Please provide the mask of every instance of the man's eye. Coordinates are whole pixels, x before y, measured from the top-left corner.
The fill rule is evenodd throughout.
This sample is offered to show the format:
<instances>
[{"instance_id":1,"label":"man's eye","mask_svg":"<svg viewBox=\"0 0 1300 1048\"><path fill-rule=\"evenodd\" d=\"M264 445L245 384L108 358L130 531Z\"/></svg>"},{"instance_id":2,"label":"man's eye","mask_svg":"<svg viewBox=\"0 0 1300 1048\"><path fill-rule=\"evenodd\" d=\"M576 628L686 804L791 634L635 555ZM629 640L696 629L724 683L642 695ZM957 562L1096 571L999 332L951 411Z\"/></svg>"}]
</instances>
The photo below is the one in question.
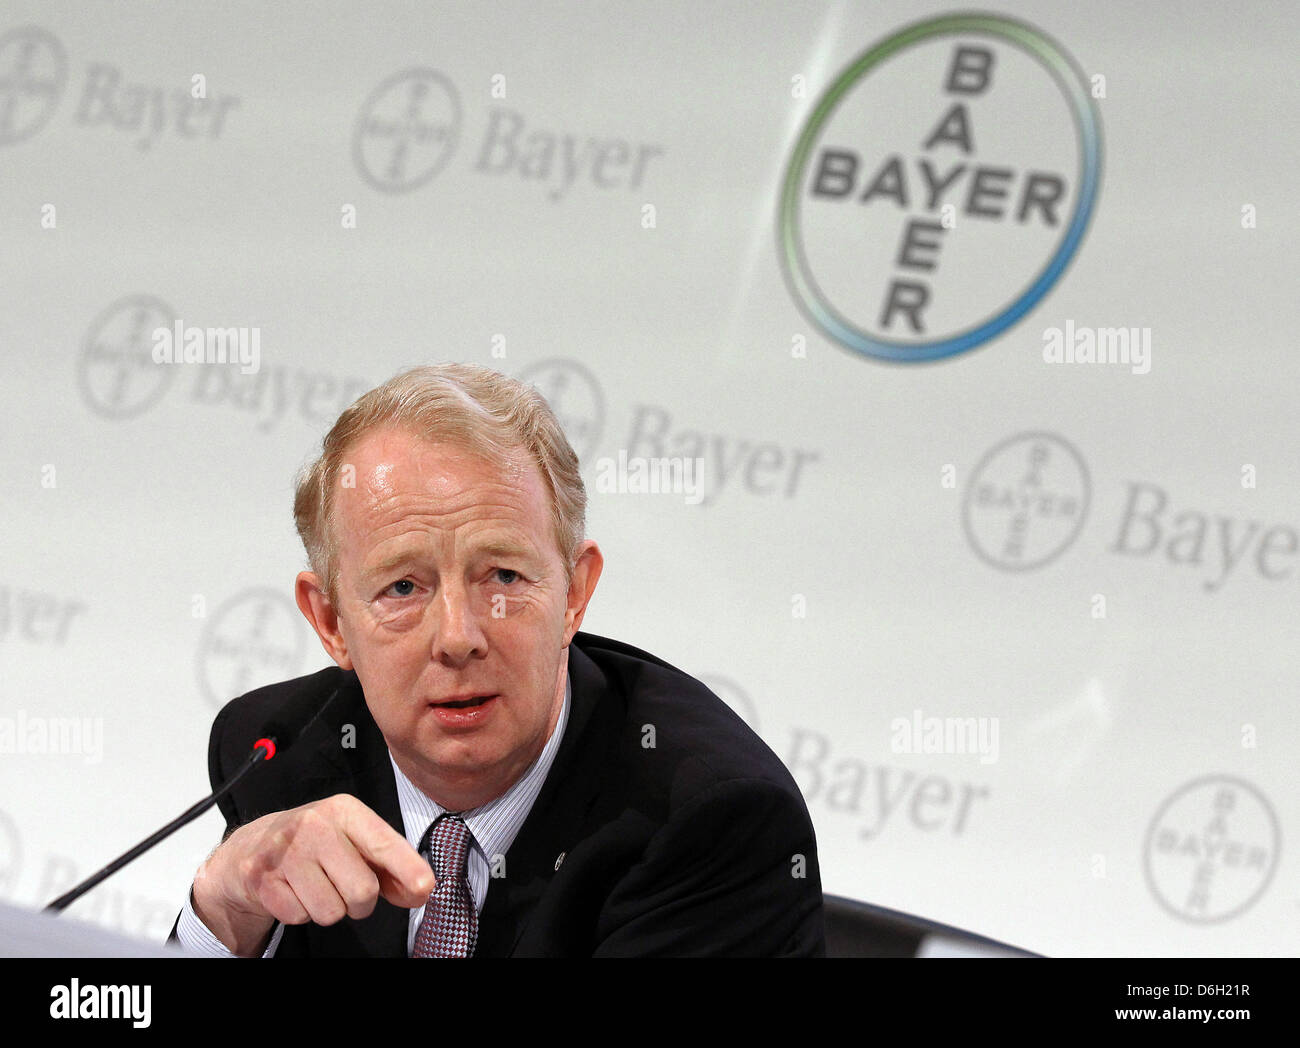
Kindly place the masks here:
<instances>
[{"instance_id":1,"label":"man's eye","mask_svg":"<svg viewBox=\"0 0 1300 1048\"><path fill-rule=\"evenodd\" d=\"M408 579L402 579L392 584L389 589L394 595L403 597L410 595L414 589L414 583Z\"/></svg>"},{"instance_id":2,"label":"man's eye","mask_svg":"<svg viewBox=\"0 0 1300 1048\"><path fill-rule=\"evenodd\" d=\"M505 585L509 585L516 581L521 577L518 572L511 569L496 569L495 573L500 581Z\"/></svg>"}]
</instances>

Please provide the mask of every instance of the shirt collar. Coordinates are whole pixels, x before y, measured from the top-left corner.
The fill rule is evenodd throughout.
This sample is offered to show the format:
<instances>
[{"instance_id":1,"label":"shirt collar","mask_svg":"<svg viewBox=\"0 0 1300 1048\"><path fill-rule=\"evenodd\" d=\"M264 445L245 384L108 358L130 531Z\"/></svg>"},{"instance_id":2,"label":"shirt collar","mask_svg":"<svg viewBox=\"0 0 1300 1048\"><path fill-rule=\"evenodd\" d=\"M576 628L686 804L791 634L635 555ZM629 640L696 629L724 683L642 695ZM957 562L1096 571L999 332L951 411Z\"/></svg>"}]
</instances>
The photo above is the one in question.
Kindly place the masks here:
<instances>
[{"instance_id":1,"label":"shirt collar","mask_svg":"<svg viewBox=\"0 0 1300 1048\"><path fill-rule=\"evenodd\" d=\"M497 856L504 857L530 811L554 761L566 727L571 703L571 685L566 677L564 701L555 728L535 761L505 793L481 806L459 813L473 836L475 846L490 865ZM393 759L390 750L389 755L394 772L405 837L416 849L429 825L447 810L422 792L406 777Z\"/></svg>"}]
</instances>

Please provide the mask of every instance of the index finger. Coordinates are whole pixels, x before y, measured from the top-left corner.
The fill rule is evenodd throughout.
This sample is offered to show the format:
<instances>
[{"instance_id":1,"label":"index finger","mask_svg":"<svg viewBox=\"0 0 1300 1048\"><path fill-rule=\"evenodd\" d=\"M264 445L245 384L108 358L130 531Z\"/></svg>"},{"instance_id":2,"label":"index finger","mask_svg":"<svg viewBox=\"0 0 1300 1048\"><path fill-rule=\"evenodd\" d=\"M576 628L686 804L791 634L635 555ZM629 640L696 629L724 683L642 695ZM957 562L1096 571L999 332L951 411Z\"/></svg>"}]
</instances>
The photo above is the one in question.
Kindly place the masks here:
<instances>
[{"instance_id":1,"label":"index finger","mask_svg":"<svg viewBox=\"0 0 1300 1048\"><path fill-rule=\"evenodd\" d=\"M367 806L349 795L350 802L342 805L340 828L364 860L378 876L381 895L395 905L411 909L424 904L436 883L431 867L411 845L407 839Z\"/></svg>"}]
</instances>

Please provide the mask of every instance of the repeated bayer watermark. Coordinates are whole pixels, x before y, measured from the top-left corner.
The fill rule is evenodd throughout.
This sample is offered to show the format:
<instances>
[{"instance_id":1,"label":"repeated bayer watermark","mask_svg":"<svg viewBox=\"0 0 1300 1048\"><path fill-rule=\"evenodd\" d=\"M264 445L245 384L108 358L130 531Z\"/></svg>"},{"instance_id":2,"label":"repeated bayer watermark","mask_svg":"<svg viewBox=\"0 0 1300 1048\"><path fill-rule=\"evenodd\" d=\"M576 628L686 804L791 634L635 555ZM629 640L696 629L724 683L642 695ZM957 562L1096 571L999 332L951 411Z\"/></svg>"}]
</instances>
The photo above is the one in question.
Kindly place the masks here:
<instances>
[{"instance_id":1,"label":"repeated bayer watermark","mask_svg":"<svg viewBox=\"0 0 1300 1048\"><path fill-rule=\"evenodd\" d=\"M159 328L171 328L176 321L171 306L151 295L132 295L113 302L93 320L86 334L77 364L77 380L84 400L93 411L107 418L122 419L137 416L150 408L165 394L173 379L173 369L156 367L153 360L153 332Z\"/></svg>"},{"instance_id":2,"label":"repeated bayer watermark","mask_svg":"<svg viewBox=\"0 0 1300 1048\"><path fill-rule=\"evenodd\" d=\"M1156 481L1126 481L1123 511L1108 552L1135 559L1148 559L1155 565L1200 577L1201 590L1208 593L1221 592L1230 579L1275 582L1296 579L1295 562L1300 545L1300 532L1292 523L1266 523L1255 510L1244 506L1237 512L1191 506L1184 502L1174 507L1168 490ZM1239 485L1244 492L1255 489L1255 468L1249 464L1243 465Z\"/></svg>"},{"instance_id":3,"label":"repeated bayer watermark","mask_svg":"<svg viewBox=\"0 0 1300 1048\"><path fill-rule=\"evenodd\" d=\"M983 456L971 472L962 507L962 525L972 549L989 565L1004 571L1025 571L1043 567L1058 557L1076 540L1087 516L1091 491L1089 472L1081 454L1061 436L1046 432L1019 433L999 443Z\"/></svg>"},{"instance_id":4,"label":"repeated bayer watermark","mask_svg":"<svg viewBox=\"0 0 1300 1048\"><path fill-rule=\"evenodd\" d=\"M601 384L588 367L564 357L535 363L519 371L518 378L535 386L551 405L584 467L591 466L589 485L596 494L667 494L680 497L689 505L711 505L724 496L736 495L784 499L795 499L823 458L821 450L732 432L720 432L677 422L683 409L655 403L633 402L625 437L613 446L612 453L592 459L607 429L605 395Z\"/></svg>"},{"instance_id":5,"label":"repeated bayer watermark","mask_svg":"<svg viewBox=\"0 0 1300 1048\"><path fill-rule=\"evenodd\" d=\"M580 362L565 358L553 358L536 362L522 369L517 376L518 380L534 386L545 399L555 414L581 463L585 464L596 448L604 432L606 414L604 393L600 383L590 369Z\"/></svg>"},{"instance_id":6,"label":"repeated bayer watermark","mask_svg":"<svg viewBox=\"0 0 1300 1048\"><path fill-rule=\"evenodd\" d=\"M0 641L11 640L62 647L67 641L74 622L88 611L88 605L80 600L50 593L23 589L0 583Z\"/></svg>"},{"instance_id":7,"label":"repeated bayer watermark","mask_svg":"<svg viewBox=\"0 0 1300 1048\"><path fill-rule=\"evenodd\" d=\"M1243 779L1215 774L1196 779L1175 790L1159 807L1148 826L1143 849L1144 871L1149 889L1162 908L1174 917L1196 924L1222 923L1238 917L1251 908L1266 892L1280 859L1281 835L1274 808L1260 790Z\"/></svg>"},{"instance_id":8,"label":"repeated bayer watermark","mask_svg":"<svg viewBox=\"0 0 1300 1048\"><path fill-rule=\"evenodd\" d=\"M763 736L790 771L811 811L821 813L834 822L850 821L858 841L872 841L884 834L916 832L962 836L979 825L992 794L988 785L930 767L923 769L868 761L851 747L842 748L843 737L796 724L783 739L770 732ZM748 690L728 676L709 672L697 678L744 720L755 733L760 733L758 705ZM972 754L980 763L989 764L998 756L996 719L985 718L981 729L978 718L972 735L963 718L960 741L950 733L951 748L943 752ZM900 724L890 742L900 742L899 753L929 753L933 732L923 716L915 733L905 740Z\"/></svg>"},{"instance_id":9,"label":"repeated bayer watermark","mask_svg":"<svg viewBox=\"0 0 1300 1048\"><path fill-rule=\"evenodd\" d=\"M65 89L67 74L67 60L62 44L50 33L38 27L27 26L13 29L0 36L0 145L11 145L24 141L39 132L54 114Z\"/></svg>"},{"instance_id":10,"label":"repeated bayer watermark","mask_svg":"<svg viewBox=\"0 0 1300 1048\"><path fill-rule=\"evenodd\" d=\"M138 417L154 407L176 387L178 374L185 373L179 393L193 406L235 412L252 421L252 428L265 434L293 417L315 428L332 423L339 413L373 385L365 379L263 361L261 327L247 325L202 327L185 322L170 304L151 294L128 295L111 303L94 318L86 334L76 365L77 385L89 410L107 419L122 420Z\"/></svg>"},{"instance_id":11,"label":"repeated bayer watermark","mask_svg":"<svg viewBox=\"0 0 1300 1048\"><path fill-rule=\"evenodd\" d=\"M72 113L72 127L119 135L143 152L166 140L219 140L242 99L225 91L209 91L206 75L194 70L183 83L147 83L136 80L113 62L90 61L82 69ZM69 80L69 64L63 46L55 35L38 26L21 26L0 34L0 146L14 145L32 138L51 122L63 101Z\"/></svg>"},{"instance_id":12,"label":"repeated bayer watermark","mask_svg":"<svg viewBox=\"0 0 1300 1048\"><path fill-rule=\"evenodd\" d=\"M823 813L834 822L851 821L858 841L872 841L887 833L941 833L959 837L978 824L990 799L990 786L928 767L924 770L868 761L851 749L841 748L842 739L806 726L792 726L784 741L770 734L764 737L790 771L811 811ZM945 737L952 747L942 752L974 754L980 763L989 764L998 757L996 719L984 718L982 729L977 718L973 733L963 718L960 740L952 733ZM748 691L730 677L710 672L697 677L759 734L758 705ZM919 724L909 720L908 736L896 721L890 743L899 743L898 753L930 753L934 734L924 716Z\"/></svg>"},{"instance_id":13,"label":"repeated bayer watermark","mask_svg":"<svg viewBox=\"0 0 1300 1048\"><path fill-rule=\"evenodd\" d=\"M542 124L510 104L506 74L497 73L477 92L466 91L466 96L484 98L485 108L472 114L475 144L467 168L478 176L512 176L543 189L546 199L558 203L580 189L617 190L634 193L641 189L666 152L662 146L606 132L577 131L550 123ZM430 67L404 69L384 79L363 101L352 132L351 151L356 169L370 186L384 193L406 193L423 187L448 166L471 122L463 111L460 91L446 75Z\"/></svg>"},{"instance_id":14,"label":"repeated bayer watermark","mask_svg":"<svg viewBox=\"0 0 1300 1048\"><path fill-rule=\"evenodd\" d=\"M1084 457L1076 447L1059 434L1041 431L1016 434L995 444L971 469L962 500L961 523L971 548L980 559L998 570L1021 572L1042 569L1062 556L1080 536L1093 501L1093 484ZM1111 535L1105 552L1199 577L1203 592L1220 593L1231 579L1277 582L1296 578L1296 561L1300 548L1300 529L1287 522L1265 522L1255 508L1244 506L1235 512L1176 503L1164 485L1152 480L1113 480L1119 514L1102 524ZM1243 492L1255 491L1260 481L1254 464L1243 463L1231 482ZM943 486L957 487L956 467L950 463L940 468Z\"/></svg>"},{"instance_id":15,"label":"repeated bayer watermark","mask_svg":"<svg viewBox=\"0 0 1300 1048\"><path fill-rule=\"evenodd\" d=\"M989 785L929 768L924 770L868 761L858 754L840 747L842 739L808 727L792 728L789 747L781 756L810 807L855 823L859 840L874 840L886 832L913 831L962 836L980 819L991 798Z\"/></svg>"},{"instance_id":16,"label":"repeated bayer watermark","mask_svg":"<svg viewBox=\"0 0 1300 1048\"><path fill-rule=\"evenodd\" d=\"M738 494L761 497L789 499L797 496L813 465L821 461L822 451L743 434L698 428L690 423L678 425L675 417L681 411L664 405L639 403L632 404L632 416L626 440L619 445L630 457L651 460L703 460L702 472L708 477L708 487L700 504L712 504L724 495Z\"/></svg>"},{"instance_id":17,"label":"repeated bayer watermark","mask_svg":"<svg viewBox=\"0 0 1300 1048\"><path fill-rule=\"evenodd\" d=\"M603 130L578 130L542 123L507 102L506 75L497 73L481 93L486 108L474 114L478 138L469 165L474 174L513 177L544 188L547 199L558 203L579 189L639 193L666 155L663 146ZM387 193L411 192L433 179L455 155L466 122L457 88L438 70L418 66L385 77L362 101L350 141L357 172L374 188ZM209 89L206 74L196 69L181 83L145 83L111 61L89 61L82 70L71 111L73 127L118 134L142 151L168 140L220 140L243 101L230 91ZM34 25L10 29L0 37L0 147L27 141L48 125L68 92L69 64L63 45L53 33Z\"/></svg>"},{"instance_id":18,"label":"repeated bayer watermark","mask_svg":"<svg viewBox=\"0 0 1300 1048\"><path fill-rule=\"evenodd\" d=\"M294 603L276 590L253 586L233 596L206 619L197 649L195 667L200 690L209 703L218 708L239 695L270 682L289 679L300 674L309 643L304 621Z\"/></svg>"},{"instance_id":19,"label":"repeated bayer watermark","mask_svg":"<svg viewBox=\"0 0 1300 1048\"><path fill-rule=\"evenodd\" d=\"M461 107L458 93L450 81L437 70L416 68L402 71L381 82L364 102L355 125L352 143L353 160L360 173L374 188L391 193L406 192L417 188L435 176L447 162L458 141L461 123Z\"/></svg>"},{"instance_id":20,"label":"repeated bayer watermark","mask_svg":"<svg viewBox=\"0 0 1300 1048\"><path fill-rule=\"evenodd\" d=\"M0 899L9 899L42 906L67 891L97 868L88 860L46 851L28 839L12 815L0 808ZM167 935L178 910L175 900L151 898L124 890L111 881L76 902L69 911L75 918L140 938L162 941ZM24 874L33 879L24 886Z\"/></svg>"},{"instance_id":21,"label":"repeated bayer watermark","mask_svg":"<svg viewBox=\"0 0 1300 1048\"><path fill-rule=\"evenodd\" d=\"M72 716L49 716L29 713L20 708L15 715L0 715L0 756L17 755L21 756L34 755L57 757L75 757L87 765L97 765L103 761L104 730L102 717Z\"/></svg>"}]
</instances>

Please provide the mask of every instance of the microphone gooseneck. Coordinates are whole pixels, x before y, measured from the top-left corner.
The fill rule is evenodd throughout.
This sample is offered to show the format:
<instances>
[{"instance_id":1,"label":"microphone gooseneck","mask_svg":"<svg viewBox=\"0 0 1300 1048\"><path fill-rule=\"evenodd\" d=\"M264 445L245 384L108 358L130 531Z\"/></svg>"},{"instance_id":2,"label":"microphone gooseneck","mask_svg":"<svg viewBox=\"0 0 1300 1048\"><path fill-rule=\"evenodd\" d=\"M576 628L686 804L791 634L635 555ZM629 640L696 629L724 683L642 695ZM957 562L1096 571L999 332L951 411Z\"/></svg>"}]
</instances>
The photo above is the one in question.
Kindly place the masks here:
<instances>
[{"instance_id":1,"label":"microphone gooseneck","mask_svg":"<svg viewBox=\"0 0 1300 1048\"><path fill-rule=\"evenodd\" d=\"M208 810L236 785L253 767L270 760L286 749L314 723L340 692L337 687L300 728L294 729L275 722L267 728L266 735L255 742L252 751L241 767L216 790L131 849L48 904L43 911L58 913L117 871Z\"/></svg>"}]
</instances>

